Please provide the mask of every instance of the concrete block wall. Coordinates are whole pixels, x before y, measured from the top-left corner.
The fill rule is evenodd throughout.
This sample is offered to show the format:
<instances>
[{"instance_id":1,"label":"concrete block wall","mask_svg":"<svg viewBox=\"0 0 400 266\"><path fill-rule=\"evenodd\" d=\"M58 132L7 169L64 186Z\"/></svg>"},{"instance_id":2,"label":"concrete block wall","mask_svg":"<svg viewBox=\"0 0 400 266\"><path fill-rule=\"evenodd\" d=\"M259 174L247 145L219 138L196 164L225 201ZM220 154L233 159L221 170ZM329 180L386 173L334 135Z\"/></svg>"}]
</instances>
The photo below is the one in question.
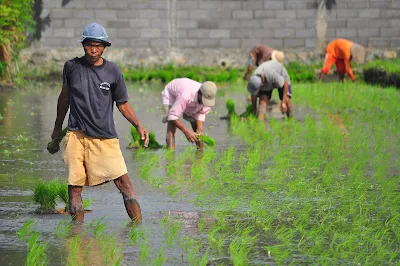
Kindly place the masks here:
<instances>
[{"instance_id":1,"label":"concrete block wall","mask_svg":"<svg viewBox=\"0 0 400 266\"><path fill-rule=\"evenodd\" d=\"M45 47L57 48L62 47L75 48L85 25L95 21L105 26L113 46L117 48L194 48L205 49L209 48L248 49L258 43L264 43L279 49L312 49L316 48L317 0L146 0L43 0L42 18L49 16L50 21L42 34L41 44ZM350 39L368 47L381 48L400 48L400 0L336 0L337 7L330 11L326 11L326 41L341 37Z\"/></svg>"}]
</instances>

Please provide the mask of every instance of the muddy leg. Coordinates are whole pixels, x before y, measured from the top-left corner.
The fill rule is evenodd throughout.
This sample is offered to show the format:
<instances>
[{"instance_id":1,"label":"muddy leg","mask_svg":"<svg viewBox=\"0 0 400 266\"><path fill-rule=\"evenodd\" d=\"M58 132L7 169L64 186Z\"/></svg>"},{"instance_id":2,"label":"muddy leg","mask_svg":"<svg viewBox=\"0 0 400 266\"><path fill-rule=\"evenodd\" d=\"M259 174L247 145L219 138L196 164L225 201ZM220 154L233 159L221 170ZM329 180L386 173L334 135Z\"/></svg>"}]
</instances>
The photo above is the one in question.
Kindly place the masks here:
<instances>
[{"instance_id":1,"label":"muddy leg","mask_svg":"<svg viewBox=\"0 0 400 266\"><path fill-rule=\"evenodd\" d=\"M129 216L133 221L137 223L141 223L142 219L141 209L139 204L137 200L130 180L127 174L126 174L114 180L114 182L117 187L121 192L123 196L125 207Z\"/></svg>"},{"instance_id":2,"label":"muddy leg","mask_svg":"<svg viewBox=\"0 0 400 266\"><path fill-rule=\"evenodd\" d=\"M69 205L70 214L71 214L73 220L79 222L83 222L84 220L84 211L81 194L84 187L80 186L74 186L68 185Z\"/></svg>"},{"instance_id":3,"label":"muddy leg","mask_svg":"<svg viewBox=\"0 0 400 266\"><path fill-rule=\"evenodd\" d=\"M288 101L287 111L286 114L288 118L294 117L293 116L293 109L292 104L290 98Z\"/></svg>"},{"instance_id":4,"label":"muddy leg","mask_svg":"<svg viewBox=\"0 0 400 266\"><path fill-rule=\"evenodd\" d=\"M175 148L175 140L176 126L170 121L168 121L167 124L167 132L166 139L167 147L170 149L174 150Z\"/></svg>"},{"instance_id":5,"label":"muddy leg","mask_svg":"<svg viewBox=\"0 0 400 266\"><path fill-rule=\"evenodd\" d=\"M259 103L258 118L260 121L264 121L266 112L267 112L267 106L269 99L267 95L260 95L259 99Z\"/></svg>"}]
</instances>

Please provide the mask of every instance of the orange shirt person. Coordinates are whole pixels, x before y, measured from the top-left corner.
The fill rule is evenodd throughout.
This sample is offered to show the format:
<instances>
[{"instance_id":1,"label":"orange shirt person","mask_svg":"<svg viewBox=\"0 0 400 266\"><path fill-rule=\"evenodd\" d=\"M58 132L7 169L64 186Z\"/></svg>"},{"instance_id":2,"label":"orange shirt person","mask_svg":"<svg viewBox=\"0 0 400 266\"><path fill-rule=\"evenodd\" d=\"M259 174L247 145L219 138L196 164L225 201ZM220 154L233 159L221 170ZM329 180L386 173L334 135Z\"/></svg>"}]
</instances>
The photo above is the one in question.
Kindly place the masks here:
<instances>
[{"instance_id":1,"label":"orange shirt person","mask_svg":"<svg viewBox=\"0 0 400 266\"><path fill-rule=\"evenodd\" d=\"M336 39L329 43L326 49L326 52L324 65L321 70L319 79L321 80L326 75L327 75L332 65L336 62L336 67L339 74L339 78L342 82L344 80L344 76L347 72L349 78L353 81L357 80L351 68L351 64L350 63L352 59L356 60L359 63L364 63L365 59L365 50L362 46L345 39Z\"/></svg>"}]
</instances>

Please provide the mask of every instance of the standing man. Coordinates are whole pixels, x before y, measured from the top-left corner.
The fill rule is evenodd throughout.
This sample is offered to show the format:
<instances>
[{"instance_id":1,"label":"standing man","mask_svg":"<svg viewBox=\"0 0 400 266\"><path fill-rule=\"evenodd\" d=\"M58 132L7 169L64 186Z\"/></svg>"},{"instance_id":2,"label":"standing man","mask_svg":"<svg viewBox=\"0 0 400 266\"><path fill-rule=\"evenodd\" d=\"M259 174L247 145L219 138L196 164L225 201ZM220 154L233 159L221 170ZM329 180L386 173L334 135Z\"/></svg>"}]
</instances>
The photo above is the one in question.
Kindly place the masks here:
<instances>
[{"instance_id":1,"label":"standing man","mask_svg":"<svg viewBox=\"0 0 400 266\"><path fill-rule=\"evenodd\" d=\"M52 153L59 151L59 136L66 113L70 109L68 124L68 132L66 136L64 159L69 168L68 183L69 209L74 221L84 222L84 214L81 195L83 186L94 186L103 184L112 180L121 192L128 215L132 220L140 223L142 218L141 210L129 178L127 174L127 170L120 146L113 119L113 106L114 102L121 113L139 132L146 146L149 140L147 130L141 124L130 104L126 86L120 68L114 63L101 57L105 48L111 45L104 27L96 23L91 23L84 28L81 41L85 53L84 57L77 57L66 62L63 71L63 86L58 99L57 110L57 117L51 139L58 141L56 150L48 149Z\"/></svg>"},{"instance_id":2,"label":"standing man","mask_svg":"<svg viewBox=\"0 0 400 266\"><path fill-rule=\"evenodd\" d=\"M325 60L324 65L320 72L319 79L322 80L325 75L327 75L332 65L336 62L336 66L339 76L339 80L343 82L345 74L346 72L352 81L357 80L351 68L351 60L355 59L354 60L361 64L363 64L365 60L365 48L357 44L345 39L336 39L328 44L326 51Z\"/></svg>"},{"instance_id":3,"label":"standing man","mask_svg":"<svg viewBox=\"0 0 400 266\"><path fill-rule=\"evenodd\" d=\"M244 80L248 80L254 68L254 66L258 67L258 66L267 61L272 60L279 62L283 64L283 63L285 56L283 52L277 50L267 46L267 45L262 44L258 44L253 48L251 50L248 59L248 68L246 73L243 78Z\"/></svg>"},{"instance_id":4,"label":"standing man","mask_svg":"<svg viewBox=\"0 0 400 266\"><path fill-rule=\"evenodd\" d=\"M161 94L162 98L162 103L164 107L165 115L162 119L163 123L167 123L167 133L166 137L167 147L173 150L175 149L175 134L177 128L183 132L188 140L189 141L196 144L198 148L203 148L203 143L198 140L197 136L203 134L205 117L210 112L211 107L215 105L215 100L217 89L216 85L213 82L209 81L202 83L186 78L177 78L168 83ZM182 122L178 119L183 114L183 118L191 123L193 131L184 126Z\"/></svg>"},{"instance_id":5,"label":"standing man","mask_svg":"<svg viewBox=\"0 0 400 266\"><path fill-rule=\"evenodd\" d=\"M258 115L258 120L264 121L265 115L267 111L267 106L268 102L271 98L273 89L277 88L279 93L279 97L281 101L281 112L286 114L289 118L293 116L293 110L291 100L292 92L290 78L286 69L281 63L272 60L263 63L255 70L255 74L249 79L247 88L251 95L252 107L252 111L254 115ZM257 98L259 98L259 105L257 111Z\"/></svg>"}]
</instances>

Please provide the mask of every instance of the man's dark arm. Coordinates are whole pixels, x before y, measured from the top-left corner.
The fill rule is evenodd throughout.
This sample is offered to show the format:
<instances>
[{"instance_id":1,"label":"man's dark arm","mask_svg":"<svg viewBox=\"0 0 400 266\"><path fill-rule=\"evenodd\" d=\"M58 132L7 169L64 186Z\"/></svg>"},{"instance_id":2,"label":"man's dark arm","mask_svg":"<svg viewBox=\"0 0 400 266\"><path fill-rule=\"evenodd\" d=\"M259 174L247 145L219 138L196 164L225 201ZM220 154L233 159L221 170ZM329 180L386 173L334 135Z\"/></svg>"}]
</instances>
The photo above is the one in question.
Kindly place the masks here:
<instances>
[{"instance_id":1,"label":"man's dark arm","mask_svg":"<svg viewBox=\"0 0 400 266\"><path fill-rule=\"evenodd\" d=\"M57 107L57 115L52 135L51 136L52 139L58 138L62 130L62 125L65 118L67 112L68 112L70 100L69 99L69 90L67 87L63 87L58 98Z\"/></svg>"}]
</instances>

